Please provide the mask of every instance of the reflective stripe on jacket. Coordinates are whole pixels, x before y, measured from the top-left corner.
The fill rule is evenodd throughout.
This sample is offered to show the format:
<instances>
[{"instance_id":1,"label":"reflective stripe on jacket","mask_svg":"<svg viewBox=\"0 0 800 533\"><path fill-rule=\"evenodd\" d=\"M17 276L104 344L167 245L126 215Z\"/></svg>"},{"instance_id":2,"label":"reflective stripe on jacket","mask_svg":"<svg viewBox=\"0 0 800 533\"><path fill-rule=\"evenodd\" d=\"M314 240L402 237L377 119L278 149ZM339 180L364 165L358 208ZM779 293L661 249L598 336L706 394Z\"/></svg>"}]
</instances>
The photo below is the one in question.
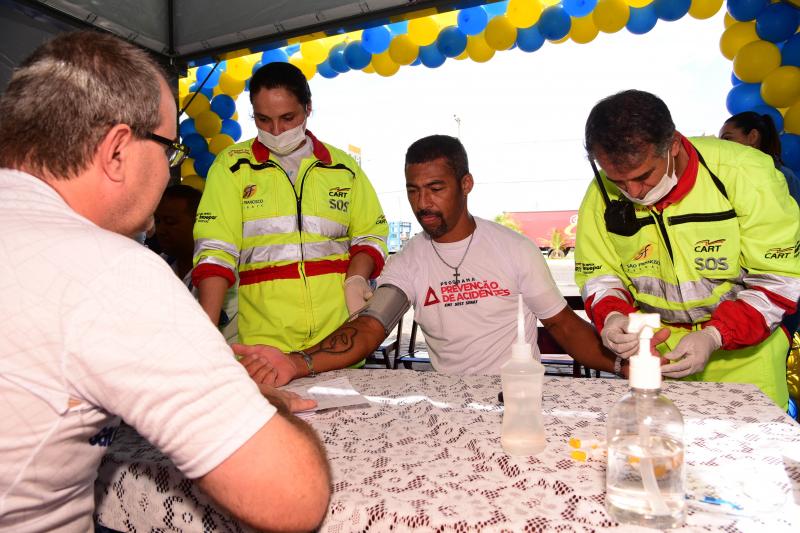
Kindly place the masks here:
<instances>
[{"instance_id":1,"label":"reflective stripe on jacket","mask_svg":"<svg viewBox=\"0 0 800 533\"><path fill-rule=\"evenodd\" d=\"M724 341L740 334L735 330L749 327L743 317L720 317L722 302L747 303L739 306L732 313L746 311L764 322L765 333L753 349L745 345L725 345L726 348L735 348L736 358L758 357L759 349L773 362L755 378L742 365L729 365L721 376L710 362L706 371L697 375L706 379L756 383L781 406L786 402L785 379L782 387L773 381L781 373L773 368L782 358L785 365L785 350L782 355L767 349L767 344L777 346L778 341L764 339L779 326L785 308L792 308L800 295L800 214L797 205L788 194L784 177L777 172L768 156L750 148L710 138L691 139L711 170L721 181L720 189L702 164L698 169L695 184L685 197L660 212L644 206L635 206L638 229L629 237L607 231L604 219L605 204L596 183L591 183L580 209L576 250L576 280L585 301L591 301L592 306L607 298L618 298L622 307L627 306L629 296L643 312L660 312L663 323L676 324L670 339L659 348L668 351L695 326L709 321L719 328ZM606 190L612 200L621 196L615 186L603 176ZM730 358L735 350L720 350L710 360Z\"/></svg>"},{"instance_id":2,"label":"reflective stripe on jacket","mask_svg":"<svg viewBox=\"0 0 800 533\"><path fill-rule=\"evenodd\" d=\"M373 257L376 267L373 276L379 273L386 256L387 224L373 187L356 162L344 152L318 141L309 133L314 145L314 157L302 159L294 185L276 160L270 159L268 150L255 139L229 147L218 156L209 172L195 225L195 283L207 276L239 271L239 331L241 342L270 344L286 351L300 349L316 344L345 321L348 314L344 300L343 283L350 256L363 251Z\"/></svg>"}]
</instances>

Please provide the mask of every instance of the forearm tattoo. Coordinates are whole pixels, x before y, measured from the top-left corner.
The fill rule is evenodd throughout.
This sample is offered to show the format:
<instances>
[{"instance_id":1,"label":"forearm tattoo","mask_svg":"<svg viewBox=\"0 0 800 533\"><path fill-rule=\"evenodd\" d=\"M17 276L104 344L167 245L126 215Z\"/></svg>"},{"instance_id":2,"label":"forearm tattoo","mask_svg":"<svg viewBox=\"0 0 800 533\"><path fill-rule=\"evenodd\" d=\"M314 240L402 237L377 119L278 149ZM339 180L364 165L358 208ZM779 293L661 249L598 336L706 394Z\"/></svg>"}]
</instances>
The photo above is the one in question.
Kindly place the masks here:
<instances>
[{"instance_id":1,"label":"forearm tattoo","mask_svg":"<svg viewBox=\"0 0 800 533\"><path fill-rule=\"evenodd\" d=\"M318 348L308 353L319 354L340 355L348 352L355 347L355 340L359 330L350 326L343 326L321 342Z\"/></svg>"}]
</instances>

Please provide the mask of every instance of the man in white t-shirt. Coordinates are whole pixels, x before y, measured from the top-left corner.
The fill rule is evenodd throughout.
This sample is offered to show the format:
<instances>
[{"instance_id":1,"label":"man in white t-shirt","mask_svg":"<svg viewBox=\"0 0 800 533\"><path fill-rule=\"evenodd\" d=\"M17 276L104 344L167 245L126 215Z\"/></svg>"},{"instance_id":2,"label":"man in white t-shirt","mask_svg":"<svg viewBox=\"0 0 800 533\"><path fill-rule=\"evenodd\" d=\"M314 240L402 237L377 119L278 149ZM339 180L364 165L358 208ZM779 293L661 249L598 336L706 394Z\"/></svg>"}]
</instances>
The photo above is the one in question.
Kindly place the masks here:
<instances>
[{"instance_id":1,"label":"man in white t-shirt","mask_svg":"<svg viewBox=\"0 0 800 533\"><path fill-rule=\"evenodd\" d=\"M256 381L282 384L300 376L345 366L372 352L392 329L409 305L414 305L415 317L425 335L434 369L459 374L499 374L501 365L510 357L511 345L516 339L517 295L523 295L527 340L536 349L537 317L559 344L578 361L589 367L612 372L614 357L602 345L593 328L571 310L558 290L538 248L525 237L495 223L472 216L468 211L467 198L473 186L466 152L458 139L440 134L417 140L407 151L405 167L407 193L412 209L425 232L412 238L402 250L390 259L378 281L378 288L364 310L318 345L310 349L285 355L270 347L234 345L234 350L243 356L242 362Z\"/></svg>"},{"instance_id":2,"label":"man in white t-shirt","mask_svg":"<svg viewBox=\"0 0 800 533\"><path fill-rule=\"evenodd\" d=\"M176 142L176 106L162 71L143 50L107 34L80 32L60 36L39 47L14 73L0 105L0 339L0 531L91 531L96 470L121 418L165 453L187 477L196 479L202 489L236 517L258 528L308 530L317 526L326 512L330 480L325 454L312 430L286 410L304 406L295 398L271 394L274 407L262 395L189 292L162 259L126 236L137 232L153 212L169 178L169 166L179 165L187 150Z\"/></svg>"}]
</instances>

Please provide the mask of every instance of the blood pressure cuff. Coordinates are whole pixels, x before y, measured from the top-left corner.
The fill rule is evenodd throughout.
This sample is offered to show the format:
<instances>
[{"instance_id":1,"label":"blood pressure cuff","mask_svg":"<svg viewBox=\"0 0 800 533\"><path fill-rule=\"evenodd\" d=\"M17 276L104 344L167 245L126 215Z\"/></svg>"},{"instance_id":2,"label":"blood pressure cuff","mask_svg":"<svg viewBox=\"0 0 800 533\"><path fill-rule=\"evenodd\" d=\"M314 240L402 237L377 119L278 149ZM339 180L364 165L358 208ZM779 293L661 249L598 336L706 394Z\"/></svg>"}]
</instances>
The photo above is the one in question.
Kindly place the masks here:
<instances>
[{"instance_id":1,"label":"blood pressure cuff","mask_svg":"<svg viewBox=\"0 0 800 533\"><path fill-rule=\"evenodd\" d=\"M364 309L358 312L357 316L369 316L379 321L382 325L387 335L393 330L410 306L410 302L405 293L400 289L393 285L387 284L379 286L374 292L374 295L369 299Z\"/></svg>"}]
</instances>

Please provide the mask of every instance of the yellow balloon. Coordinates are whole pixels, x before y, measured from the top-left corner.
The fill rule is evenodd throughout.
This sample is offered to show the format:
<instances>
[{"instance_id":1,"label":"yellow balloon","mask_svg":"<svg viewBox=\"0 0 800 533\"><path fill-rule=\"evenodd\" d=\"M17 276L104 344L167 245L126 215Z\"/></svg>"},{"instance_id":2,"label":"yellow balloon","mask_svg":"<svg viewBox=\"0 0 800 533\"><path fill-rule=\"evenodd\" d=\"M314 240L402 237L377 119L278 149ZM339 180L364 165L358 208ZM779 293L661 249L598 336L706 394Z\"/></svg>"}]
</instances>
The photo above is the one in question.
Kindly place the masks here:
<instances>
[{"instance_id":1,"label":"yellow balloon","mask_svg":"<svg viewBox=\"0 0 800 533\"><path fill-rule=\"evenodd\" d=\"M653 2L655 0L625 0L625 3L629 6L635 8L640 8L645 7Z\"/></svg>"},{"instance_id":2,"label":"yellow balloon","mask_svg":"<svg viewBox=\"0 0 800 533\"><path fill-rule=\"evenodd\" d=\"M315 66L323 62L328 57L329 50L326 50L322 43L318 40L314 40L310 41L307 41L300 44L300 52L304 60Z\"/></svg>"},{"instance_id":3,"label":"yellow balloon","mask_svg":"<svg viewBox=\"0 0 800 533\"><path fill-rule=\"evenodd\" d=\"M220 133L212 137L209 143L209 151L213 154L218 154L227 147L231 145L235 142L229 135Z\"/></svg>"},{"instance_id":4,"label":"yellow balloon","mask_svg":"<svg viewBox=\"0 0 800 533\"><path fill-rule=\"evenodd\" d=\"M210 109L210 102L208 98L201 93L189 93L184 98L181 103L182 108L186 106L191 101L191 103L185 111L189 117L196 118L201 113Z\"/></svg>"},{"instance_id":5,"label":"yellow balloon","mask_svg":"<svg viewBox=\"0 0 800 533\"><path fill-rule=\"evenodd\" d=\"M234 121L238 121L238 111L237 111L229 118Z\"/></svg>"},{"instance_id":6,"label":"yellow balloon","mask_svg":"<svg viewBox=\"0 0 800 533\"><path fill-rule=\"evenodd\" d=\"M181 176L187 176L195 174L194 165L194 159L187 157L182 163L180 168Z\"/></svg>"},{"instance_id":7,"label":"yellow balloon","mask_svg":"<svg viewBox=\"0 0 800 533\"><path fill-rule=\"evenodd\" d=\"M541 3L546 7L553 6L558 4L562 1L560 0L541 0Z\"/></svg>"},{"instance_id":8,"label":"yellow balloon","mask_svg":"<svg viewBox=\"0 0 800 533\"><path fill-rule=\"evenodd\" d=\"M768 73L763 79L760 91L762 97L767 104L777 108L792 106L800 99L800 67L788 66L781 66Z\"/></svg>"},{"instance_id":9,"label":"yellow balloon","mask_svg":"<svg viewBox=\"0 0 800 533\"><path fill-rule=\"evenodd\" d=\"M387 51L377 54L373 54L371 64L375 70L375 72L384 77L389 77L397 73L400 67L398 63L394 62Z\"/></svg>"},{"instance_id":10,"label":"yellow balloon","mask_svg":"<svg viewBox=\"0 0 800 533\"><path fill-rule=\"evenodd\" d=\"M467 51L465 47L465 50L460 54L453 59L460 60L468 59L469 55Z\"/></svg>"},{"instance_id":11,"label":"yellow balloon","mask_svg":"<svg viewBox=\"0 0 800 533\"><path fill-rule=\"evenodd\" d=\"M625 27L630 15L630 11L628 5L622 0L599 0L592 14L595 26L601 31L605 33L615 33Z\"/></svg>"},{"instance_id":12,"label":"yellow balloon","mask_svg":"<svg viewBox=\"0 0 800 533\"><path fill-rule=\"evenodd\" d=\"M488 45L495 50L506 50L512 47L516 41L517 33L516 29L506 16L498 16L491 19L488 23L484 31L485 40Z\"/></svg>"},{"instance_id":13,"label":"yellow balloon","mask_svg":"<svg viewBox=\"0 0 800 533\"><path fill-rule=\"evenodd\" d=\"M205 180L201 177L195 174L190 174L192 175L187 175L181 178L181 184L186 185L195 189L201 192L203 192L205 184Z\"/></svg>"},{"instance_id":14,"label":"yellow balloon","mask_svg":"<svg viewBox=\"0 0 800 533\"><path fill-rule=\"evenodd\" d=\"M569 32L568 34L561 38L557 40L548 40L550 43L555 44L560 44L565 43L568 39L569 41Z\"/></svg>"},{"instance_id":15,"label":"yellow balloon","mask_svg":"<svg viewBox=\"0 0 800 533\"><path fill-rule=\"evenodd\" d=\"M758 40L745 44L739 51L734 58L733 63L733 70L736 76L741 80L747 83L757 83L762 81L767 75L781 65L781 55L780 51L776 45L770 42L762 40Z\"/></svg>"},{"instance_id":16,"label":"yellow balloon","mask_svg":"<svg viewBox=\"0 0 800 533\"><path fill-rule=\"evenodd\" d=\"M737 22L736 18L735 20L726 10L723 21L724 27L724 28L728 28L729 27Z\"/></svg>"},{"instance_id":17,"label":"yellow balloon","mask_svg":"<svg viewBox=\"0 0 800 533\"><path fill-rule=\"evenodd\" d=\"M201 113L194 119L195 123L195 128L198 133L207 138L213 137L220 132L221 124L221 119L214 111L209 110Z\"/></svg>"},{"instance_id":18,"label":"yellow balloon","mask_svg":"<svg viewBox=\"0 0 800 533\"><path fill-rule=\"evenodd\" d=\"M290 58L289 62L301 70L306 78L308 80L312 79L316 72L316 66L310 62L304 59L297 56L294 56Z\"/></svg>"},{"instance_id":19,"label":"yellow balloon","mask_svg":"<svg viewBox=\"0 0 800 533\"><path fill-rule=\"evenodd\" d=\"M718 12L722 6L723 0L692 0L688 13L693 18L701 20L710 18Z\"/></svg>"},{"instance_id":20,"label":"yellow balloon","mask_svg":"<svg viewBox=\"0 0 800 533\"><path fill-rule=\"evenodd\" d=\"M454 10L443 13L432 15L431 18L436 22L439 27L443 28L449 26L456 26L459 10Z\"/></svg>"},{"instance_id":21,"label":"yellow balloon","mask_svg":"<svg viewBox=\"0 0 800 533\"><path fill-rule=\"evenodd\" d=\"M575 42L581 44L585 44L590 42L598 35L599 31L595 25L592 15L590 14L586 16L578 18L572 18L571 27L569 34L569 38Z\"/></svg>"},{"instance_id":22,"label":"yellow balloon","mask_svg":"<svg viewBox=\"0 0 800 533\"><path fill-rule=\"evenodd\" d=\"M486 62L494 56L495 50L488 45L484 37L484 32L480 33L480 34L468 36L468 40L466 48L466 52L473 61L480 63Z\"/></svg>"},{"instance_id":23,"label":"yellow balloon","mask_svg":"<svg viewBox=\"0 0 800 533\"><path fill-rule=\"evenodd\" d=\"M533 26L539 19L543 10L540 0L510 0L506 11L506 15L511 24L518 28L527 28Z\"/></svg>"},{"instance_id":24,"label":"yellow balloon","mask_svg":"<svg viewBox=\"0 0 800 533\"><path fill-rule=\"evenodd\" d=\"M212 96L218 96L219 94L223 94L222 91L218 85L216 87L215 85L212 91Z\"/></svg>"},{"instance_id":25,"label":"yellow balloon","mask_svg":"<svg viewBox=\"0 0 800 533\"><path fill-rule=\"evenodd\" d=\"M232 79L239 81L246 81L252 76L252 65L244 58L235 58L227 61L227 66L225 72Z\"/></svg>"},{"instance_id":26,"label":"yellow balloon","mask_svg":"<svg viewBox=\"0 0 800 533\"><path fill-rule=\"evenodd\" d=\"M373 67L372 62L362 69L362 72L369 74L373 74L376 73L374 66Z\"/></svg>"},{"instance_id":27,"label":"yellow balloon","mask_svg":"<svg viewBox=\"0 0 800 533\"><path fill-rule=\"evenodd\" d=\"M189 92L189 86L190 88L192 82L190 81L188 77L183 77L185 78L180 78L178 82L179 86L179 91L181 91L185 94Z\"/></svg>"},{"instance_id":28,"label":"yellow balloon","mask_svg":"<svg viewBox=\"0 0 800 533\"><path fill-rule=\"evenodd\" d=\"M389 55L394 62L400 65L410 65L418 56L419 48L411 39L408 35L403 34L394 37L390 43L388 51Z\"/></svg>"},{"instance_id":29,"label":"yellow balloon","mask_svg":"<svg viewBox=\"0 0 800 533\"><path fill-rule=\"evenodd\" d=\"M230 96L234 98L240 94L245 89L245 80L238 80L229 75L227 72L223 72L220 76L218 86L222 92L222 93Z\"/></svg>"},{"instance_id":30,"label":"yellow balloon","mask_svg":"<svg viewBox=\"0 0 800 533\"><path fill-rule=\"evenodd\" d=\"M738 52L745 44L759 40L755 26L755 21L749 21L745 22L736 22L724 30L720 39L720 49L723 56L732 61Z\"/></svg>"},{"instance_id":31,"label":"yellow balloon","mask_svg":"<svg viewBox=\"0 0 800 533\"><path fill-rule=\"evenodd\" d=\"M798 7L800 7L800 0L788 0L788 2Z\"/></svg>"},{"instance_id":32,"label":"yellow balloon","mask_svg":"<svg viewBox=\"0 0 800 533\"><path fill-rule=\"evenodd\" d=\"M795 103L795 104L788 108L784 114L784 131L788 133L800 134L800 101Z\"/></svg>"},{"instance_id":33,"label":"yellow balloon","mask_svg":"<svg viewBox=\"0 0 800 533\"><path fill-rule=\"evenodd\" d=\"M409 21L407 34L414 43L419 46L426 46L435 42L439 32L439 27L435 20L430 17L420 17Z\"/></svg>"}]
</instances>

